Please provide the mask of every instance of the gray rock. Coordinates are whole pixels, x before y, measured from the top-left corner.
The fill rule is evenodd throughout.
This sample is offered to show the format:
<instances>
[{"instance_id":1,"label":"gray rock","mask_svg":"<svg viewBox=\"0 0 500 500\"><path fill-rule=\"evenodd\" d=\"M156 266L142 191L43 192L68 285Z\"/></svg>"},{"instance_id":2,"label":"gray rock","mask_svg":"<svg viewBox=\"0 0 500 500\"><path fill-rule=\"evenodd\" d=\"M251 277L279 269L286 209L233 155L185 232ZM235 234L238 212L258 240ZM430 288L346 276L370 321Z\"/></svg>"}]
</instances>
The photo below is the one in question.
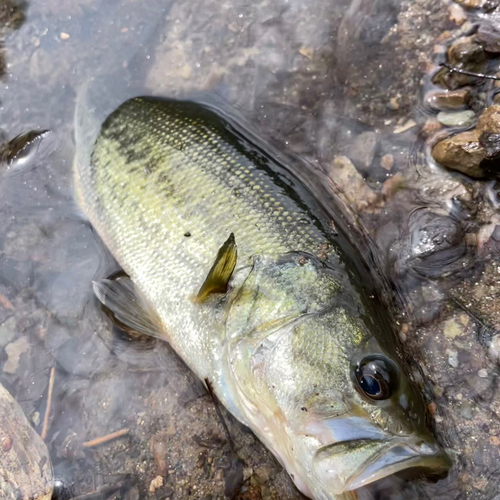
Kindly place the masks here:
<instances>
[{"instance_id":1,"label":"gray rock","mask_svg":"<svg viewBox=\"0 0 500 500\"><path fill-rule=\"evenodd\" d=\"M374 158L377 147L377 133L370 131L364 132L357 136L346 152L346 154L358 169L364 171L368 170Z\"/></svg>"},{"instance_id":2,"label":"gray rock","mask_svg":"<svg viewBox=\"0 0 500 500\"><path fill-rule=\"evenodd\" d=\"M5 373L10 373L12 374L16 372L18 368L21 355L26 352L29 348L29 341L27 337L23 336L7 346L5 349L8 357L3 369Z\"/></svg>"},{"instance_id":3,"label":"gray rock","mask_svg":"<svg viewBox=\"0 0 500 500\"><path fill-rule=\"evenodd\" d=\"M438 121L442 124L446 126L453 127L467 127L471 126L474 122L475 118L475 113L471 110L463 110L465 111L451 112L440 112L437 116Z\"/></svg>"},{"instance_id":4,"label":"gray rock","mask_svg":"<svg viewBox=\"0 0 500 500\"><path fill-rule=\"evenodd\" d=\"M460 413L463 418L468 419L472 419L474 414L474 405L469 401L464 401L461 406Z\"/></svg>"},{"instance_id":5,"label":"gray rock","mask_svg":"<svg viewBox=\"0 0 500 500\"><path fill-rule=\"evenodd\" d=\"M5 322L0 325L0 347L4 347L12 341L16 333L16 322L15 318L11 316Z\"/></svg>"}]
</instances>

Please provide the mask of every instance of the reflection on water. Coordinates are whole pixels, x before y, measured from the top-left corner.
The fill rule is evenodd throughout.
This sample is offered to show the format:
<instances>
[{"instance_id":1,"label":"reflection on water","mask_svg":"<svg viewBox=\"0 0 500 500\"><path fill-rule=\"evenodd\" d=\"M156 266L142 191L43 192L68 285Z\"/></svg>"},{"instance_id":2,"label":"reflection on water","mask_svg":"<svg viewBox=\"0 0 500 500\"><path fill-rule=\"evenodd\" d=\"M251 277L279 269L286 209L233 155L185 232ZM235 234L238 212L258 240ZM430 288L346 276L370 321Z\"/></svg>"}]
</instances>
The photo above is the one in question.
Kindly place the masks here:
<instances>
[{"instance_id":1,"label":"reflection on water","mask_svg":"<svg viewBox=\"0 0 500 500\"><path fill-rule=\"evenodd\" d=\"M0 96L3 136L9 140L28 131L51 130L55 141L29 156L29 166L2 176L0 207L0 381L13 394L34 427L42 433L51 368L56 368L47 440L58 482L58 498L175 498L222 498L225 490L242 498L302 498L282 469L250 433L225 414L234 447L244 466L239 467L210 398L166 346L157 342L139 343L113 328L92 299L92 281L118 269L76 207L72 194L73 120L76 101L90 88L89 112L100 120L131 95L202 96L231 105L237 115L251 122L266 141L303 157L336 180L376 249L380 268L392 279L403 356L408 358L429 402L436 434L456 463L449 477L440 481L388 479L359 494L361 499L495 498L499 484L500 396L497 391L500 348L495 326L500 323L498 275L500 252L494 185L449 172L429 160L430 143L418 148L424 138L450 134L449 117L439 117L421 96L432 84L430 75L452 41L472 31L466 15L480 17L485 13L456 11L457 4L431 1L287 0L254 3L207 0L159 1L37 0L25 7L25 21L15 33L3 28L5 64ZM471 109L477 114L494 99L494 83L470 80ZM497 68L491 36L498 19L494 11L488 15L488 53L480 69ZM98 445L94 442L120 430L121 436ZM16 10L7 27L18 27L21 18Z\"/></svg>"}]
</instances>

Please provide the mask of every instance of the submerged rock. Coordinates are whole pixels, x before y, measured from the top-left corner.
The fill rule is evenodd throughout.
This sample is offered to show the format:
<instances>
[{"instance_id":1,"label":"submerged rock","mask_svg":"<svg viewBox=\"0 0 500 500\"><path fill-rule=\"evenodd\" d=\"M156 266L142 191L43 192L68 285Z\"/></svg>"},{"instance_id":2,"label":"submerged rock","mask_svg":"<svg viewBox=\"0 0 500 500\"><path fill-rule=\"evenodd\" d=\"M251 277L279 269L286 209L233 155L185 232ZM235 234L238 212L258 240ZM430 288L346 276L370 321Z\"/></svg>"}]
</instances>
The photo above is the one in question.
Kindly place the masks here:
<instances>
[{"instance_id":1,"label":"submerged rock","mask_svg":"<svg viewBox=\"0 0 500 500\"><path fill-rule=\"evenodd\" d=\"M447 62L455 68L476 73L483 73L486 67L486 54L484 49L475 36L461 38L451 45L447 52ZM443 68L433 77L433 82L449 89L456 89L475 82L477 77L451 72L447 68Z\"/></svg>"},{"instance_id":2,"label":"submerged rock","mask_svg":"<svg viewBox=\"0 0 500 500\"><path fill-rule=\"evenodd\" d=\"M497 23L484 22L479 25L477 33L477 38L482 44L486 51L494 53L500 53L500 28Z\"/></svg>"},{"instance_id":3,"label":"submerged rock","mask_svg":"<svg viewBox=\"0 0 500 500\"><path fill-rule=\"evenodd\" d=\"M462 89L450 90L446 90L434 92L427 97L428 104L433 108L437 110L455 110L460 109L466 105L470 98L470 92L469 88L460 88Z\"/></svg>"},{"instance_id":4,"label":"submerged rock","mask_svg":"<svg viewBox=\"0 0 500 500\"><path fill-rule=\"evenodd\" d=\"M500 150L500 105L492 105L485 110L479 118L475 129L470 131L462 132L437 142L432 149L432 155L437 162L450 169L458 171L474 178L482 178L489 177L499 169L495 162Z\"/></svg>"},{"instance_id":5,"label":"submerged rock","mask_svg":"<svg viewBox=\"0 0 500 500\"><path fill-rule=\"evenodd\" d=\"M346 199L356 210L361 211L366 208L377 200L377 196L366 183L362 176L358 171L350 159L344 156L339 156L334 159L330 168L329 173L330 178L340 187Z\"/></svg>"},{"instance_id":6,"label":"submerged rock","mask_svg":"<svg viewBox=\"0 0 500 500\"><path fill-rule=\"evenodd\" d=\"M464 110L466 111L450 112L440 112L437 117L439 122L445 126L454 127L467 127L473 124L475 119L475 113L471 110Z\"/></svg>"},{"instance_id":7,"label":"submerged rock","mask_svg":"<svg viewBox=\"0 0 500 500\"><path fill-rule=\"evenodd\" d=\"M436 161L447 168L461 172L471 177L478 178L484 177L484 172L480 165L485 157L485 153L484 149L479 142L479 135L477 130L473 130L460 133L439 142L432 148L432 155Z\"/></svg>"}]
</instances>

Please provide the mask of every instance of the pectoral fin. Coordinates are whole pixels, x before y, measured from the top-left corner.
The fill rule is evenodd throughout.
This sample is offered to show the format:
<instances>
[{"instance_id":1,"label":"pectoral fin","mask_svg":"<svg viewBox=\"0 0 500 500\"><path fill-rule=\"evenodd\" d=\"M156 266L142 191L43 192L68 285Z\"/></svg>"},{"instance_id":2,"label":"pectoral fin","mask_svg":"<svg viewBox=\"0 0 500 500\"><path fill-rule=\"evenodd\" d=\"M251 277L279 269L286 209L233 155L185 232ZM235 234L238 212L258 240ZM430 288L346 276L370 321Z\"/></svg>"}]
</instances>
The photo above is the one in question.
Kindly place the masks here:
<instances>
[{"instance_id":1,"label":"pectoral fin","mask_svg":"<svg viewBox=\"0 0 500 500\"><path fill-rule=\"evenodd\" d=\"M216 293L226 293L228 284L235 267L237 259L237 247L235 242L234 233L231 233L229 237L219 250L216 259L197 295L194 300L201 303L211 294Z\"/></svg>"},{"instance_id":2,"label":"pectoral fin","mask_svg":"<svg viewBox=\"0 0 500 500\"><path fill-rule=\"evenodd\" d=\"M146 300L142 297L132 281L127 275L118 279L105 279L93 282L93 289L97 298L105 307L112 314L111 319L123 329L126 330L130 329L136 332L155 337L163 338L162 334L163 330L160 319L156 313L149 305Z\"/></svg>"}]
</instances>

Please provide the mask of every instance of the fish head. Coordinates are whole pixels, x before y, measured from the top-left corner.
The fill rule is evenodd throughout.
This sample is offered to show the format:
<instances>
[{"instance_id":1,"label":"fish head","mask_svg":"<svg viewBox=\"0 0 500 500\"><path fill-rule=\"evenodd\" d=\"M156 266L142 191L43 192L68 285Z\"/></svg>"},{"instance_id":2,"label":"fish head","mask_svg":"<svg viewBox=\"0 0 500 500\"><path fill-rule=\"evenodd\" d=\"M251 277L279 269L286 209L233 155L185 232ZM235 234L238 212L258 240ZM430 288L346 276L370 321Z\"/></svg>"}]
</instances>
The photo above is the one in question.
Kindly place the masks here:
<instances>
[{"instance_id":1,"label":"fish head","mask_svg":"<svg viewBox=\"0 0 500 500\"><path fill-rule=\"evenodd\" d=\"M226 325L227 373L237 414L275 454L303 493L314 498L330 499L395 473L425 469L439 474L450 467L449 459L436 443L426 424L426 406L420 393L412 382L398 357L386 344L378 341L362 299L346 274L326 265L312 256L292 253L278 258L257 258L249 269L236 272Z\"/></svg>"}]
</instances>

